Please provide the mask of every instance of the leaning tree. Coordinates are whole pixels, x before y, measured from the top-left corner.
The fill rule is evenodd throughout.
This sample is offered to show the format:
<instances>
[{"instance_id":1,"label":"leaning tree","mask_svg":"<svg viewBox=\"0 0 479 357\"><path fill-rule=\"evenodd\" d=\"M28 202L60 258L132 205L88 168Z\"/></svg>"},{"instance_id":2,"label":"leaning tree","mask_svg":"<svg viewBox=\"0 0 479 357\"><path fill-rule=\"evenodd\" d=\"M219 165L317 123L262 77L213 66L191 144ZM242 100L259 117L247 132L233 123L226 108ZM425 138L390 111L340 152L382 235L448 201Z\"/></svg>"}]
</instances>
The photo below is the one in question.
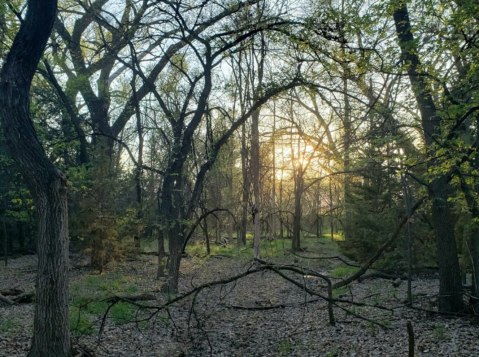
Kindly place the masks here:
<instances>
[{"instance_id":1,"label":"leaning tree","mask_svg":"<svg viewBox=\"0 0 479 357\"><path fill-rule=\"evenodd\" d=\"M33 339L29 357L43 356L62 357L71 355L68 313L68 227L66 177L50 161L38 139L30 115L30 86L53 26L57 9L57 0L29 0L27 13L20 26L0 73L0 115L7 147L13 159L20 169L33 197L38 221L37 251L38 255L38 268L36 282L36 297Z\"/></svg>"}]
</instances>

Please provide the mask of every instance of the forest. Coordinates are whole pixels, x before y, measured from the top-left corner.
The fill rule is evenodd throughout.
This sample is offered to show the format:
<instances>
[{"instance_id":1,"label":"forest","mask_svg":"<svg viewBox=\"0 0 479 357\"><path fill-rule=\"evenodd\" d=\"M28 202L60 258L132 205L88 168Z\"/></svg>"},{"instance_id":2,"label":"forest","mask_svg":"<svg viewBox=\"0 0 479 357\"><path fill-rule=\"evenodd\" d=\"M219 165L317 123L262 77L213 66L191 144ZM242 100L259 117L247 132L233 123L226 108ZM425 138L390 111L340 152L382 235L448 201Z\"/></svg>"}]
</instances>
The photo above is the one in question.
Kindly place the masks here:
<instances>
[{"instance_id":1,"label":"forest","mask_svg":"<svg viewBox=\"0 0 479 357\"><path fill-rule=\"evenodd\" d=\"M479 2L473 0L0 0L0 357L187 356L465 356L479 356Z\"/></svg>"}]
</instances>

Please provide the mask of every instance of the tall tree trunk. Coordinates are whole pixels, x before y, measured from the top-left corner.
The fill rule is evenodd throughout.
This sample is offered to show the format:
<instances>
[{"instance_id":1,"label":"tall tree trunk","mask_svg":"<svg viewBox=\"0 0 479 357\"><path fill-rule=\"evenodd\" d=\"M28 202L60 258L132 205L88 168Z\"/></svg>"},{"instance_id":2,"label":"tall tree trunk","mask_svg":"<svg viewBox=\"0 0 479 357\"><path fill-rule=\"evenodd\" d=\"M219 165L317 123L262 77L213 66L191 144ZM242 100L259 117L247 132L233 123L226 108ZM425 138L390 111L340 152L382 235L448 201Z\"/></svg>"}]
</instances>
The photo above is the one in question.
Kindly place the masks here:
<instances>
[{"instance_id":1,"label":"tall tree trunk","mask_svg":"<svg viewBox=\"0 0 479 357\"><path fill-rule=\"evenodd\" d=\"M259 123L260 109L258 108L252 115L252 133L251 156L251 165L253 181L253 185L254 205L252 215L253 213L253 232L254 236L253 240L254 252L254 259L261 259L260 247L261 235L261 213L260 190L260 173L261 169L260 160L259 129ZM263 32L259 34L261 42L259 57L257 59L254 47L252 49L252 57L255 58L258 66L257 75L255 79L254 70L250 72L252 84L257 79L257 85L253 90L253 97L255 101L261 96L264 71L264 63L266 52L266 46Z\"/></svg>"},{"instance_id":2,"label":"tall tree trunk","mask_svg":"<svg viewBox=\"0 0 479 357\"><path fill-rule=\"evenodd\" d=\"M273 103L273 123L272 146L272 186L271 209L271 225L270 238L275 240L276 236L276 179L276 147L275 143L276 121L276 108L274 100Z\"/></svg>"},{"instance_id":3,"label":"tall tree trunk","mask_svg":"<svg viewBox=\"0 0 479 357\"><path fill-rule=\"evenodd\" d=\"M283 204L283 184L284 164L284 148L282 145L282 163L280 179L279 188L279 206L280 214L279 212L280 224L280 239L284 240L284 229L283 214L282 210ZM283 240L283 245L284 243L285 242Z\"/></svg>"},{"instance_id":4,"label":"tall tree trunk","mask_svg":"<svg viewBox=\"0 0 479 357\"><path fill-rule=\"evenodd\" d=\"M260 215L261 211L260 204L260 169L259 146L259 117L260 113L257 109L252 116L252 134L251 157L251 165L253 180L253 192L254 204L252 208L253 224L253 233L254 259L261 259L260 248Z\"/></svg>"},{"instance_id":5,"label":"tall tree trunk","mask_svg":"<svg viewBox=\"0 0 479 357\"><path fill-rule=\"evenodd\" d=\"M292 245L292 250L296 252L301 250L300 242L301 228L301 217L302 213L301 204L301 200L303 188L303 169L300 163L295 179L294 200L294 211L293 222Z\"/></svg>"},{"instance_id":6,"label":"tall tree trunk","mask_svg":"<svg viewBox=\"0 0 479 357\"><path fill-rule=\"evenodd\" d=\"M464 307L461 277L454 232L454 224L451 213L450 205L448 201L449 189L447 177L437 177L429 185L429 192L432 202L432 217L436 235L436 241L438 253L439 277L440 284L439 295L439 310L445 312L457 312L462 311ZM418 75L422 73L420 60L417 54L418 52L412 32L406 3L400 3L393 14L397 35L403 58L406 64L411 86L415 96L421 116L423 129L429 155L433 158L435 157L434 141L436 136L440 134L441 119L437 110L424 75ZM433 159L428 162L429 168L438 165L437 160Z\"/></svg>"},{"instance_id":7,"label":"tall tree trunk","mask_svg":"<svg viewBox=\"0 0 479 357\"><path fill-rule=\"evenodd\" d=\"M343 201L344 211L344 218L343 231L344 239L347 240L350 228L349 227L350 208L348 204L351 196L350 187L350 179L347 173L350 169L350 152L352 124L351 123L351 107L349 99L349 92L348 79L351 75L351 72L348 66L347 61L341 64L343 72L343 99L344 103L343 126L343 160L344 170L346 173L344 177L344 197ZM346 61L346 53L345 45L341 43L341 51L344 61ZM344 12L344 2L343 0L342 5Z\"/></svg>"},{"instance_id":8,"label":"tall tree trunk","mask_svg":"<svg viewBox=\"0 0 479 357\"><path fill-rule=\"evenodd\" d=\"M158 279L165 276L166 270L165 272L166 264L166 254L164 244L164 237L163 230L161 227L161 220L160 222L160 226L158 229L158 233L157 242L158 246L157 248L158 256L158 260L157 279ZM161 212L161 185L157 192L157 196L158 212Z\"/></svg>"},{"instance_id":9,"label":"tall tree trunk","mask_svg":"<svg viewBox=\"0 0 479 357\"><path fill-rule=\"evenodd\" d=\"M241 236L239 237L237 242L238 246L244 246L246 243L247 223L248 217L248 204L250 192L250 179L249 177L247 160L248 156L248 152L246 144L246 125L243 123L242 128L241 145L242 143L241 157L243 185L242 196L242 205L241 226L240 230Z\"/></svg>"},{"instance_id":10,"label":"tall tree trunk","mask_svg":"<svg viewBox=\"0 0 479 357\"><path fill-rule=\"evenodd\" d=\"M230 212L228 216L228 238L229 242L233 242L234 222L234 218L231 213L233 210L234 204L233 183L233 163L230 167L229 171L228 184L228 208ZM231 155L233 155L233 152L231 152Z\"/></svg>"},{"instance_id":11,"label":"tall tree trunk","mask_svg":"<svg viewBox=\"0 0 479 357\"><path fill-rule=\"evenodd\" d=\"M48 159L38 139L30 116L29 95L30 85L45 47L56 17L57 4L56 0L29 0L27 13L15 38L0 74L0 114L7 146L12 157L22 173L33 197L38 221L37 251L38 255L38 268L35 287L36 293L33 337L29 357L65 357L71 355L68 312L68 224L66 178Z\"/></svg>"},{"instance_id":12,"label":"tall tree trunk","mask_svg":"<svg viewBox=\"0 0 479 357\"><path fill-rule=\"evenodd\" d=\"M132 89L132 96L134 104L137 130L138 134L138 153L137 166L135 169L135 182L137 201L137 233L135 237L135 247L139 253L140 252L141 246L141 239L142 233L139 228L141 225L141 221L143 217L143 198L142 185L143 163L144 136L143 133L143 125L141 121L141 114L139 102L137 97L136 88L136 73L134 70L133 74L133 78L131 83Z\"/></svg>"},{"instance_id":13,"label":"tall tree trunk","mask_svg":"<svg viewBox=\"0 0 479 357\"><path fill-rule=\"evenodd\" d=\"M329 190L330 210L329 214L330 218L330 234L331 240L334 240L334 219L333 215L334 207L333 202L332 183L332 179L333 178L329 177Z\"/></svg>"}]
</instances>

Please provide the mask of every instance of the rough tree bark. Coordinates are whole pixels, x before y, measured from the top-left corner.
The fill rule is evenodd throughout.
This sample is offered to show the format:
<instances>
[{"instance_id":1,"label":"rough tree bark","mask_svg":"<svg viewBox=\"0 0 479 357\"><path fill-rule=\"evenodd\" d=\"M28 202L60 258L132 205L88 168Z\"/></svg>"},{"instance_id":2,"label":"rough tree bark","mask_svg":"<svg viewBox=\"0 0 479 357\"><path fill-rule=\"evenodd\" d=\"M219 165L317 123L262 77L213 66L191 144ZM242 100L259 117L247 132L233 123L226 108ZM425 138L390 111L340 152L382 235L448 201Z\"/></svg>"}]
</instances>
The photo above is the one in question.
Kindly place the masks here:
<instances>
[{"instance_id":1,"label":"rough tree bark","mask_svg":"<svg viewBox=\"0 0 479 357\"><path fill-rule=\"evenodd\" d=\"M48 159L38 139L30 117L29 92L32 80L52 29L57 9L57 0L29 0L27 13L15 38L0 74L0 114L7 146L12 157L20 169L33 197L38 221L38 235L37 239L38 267L36 282L36 295L33 340L28 357L63 357L71 355L68 313L68 228L66 178Z\"/></svg>"}]
</instances>

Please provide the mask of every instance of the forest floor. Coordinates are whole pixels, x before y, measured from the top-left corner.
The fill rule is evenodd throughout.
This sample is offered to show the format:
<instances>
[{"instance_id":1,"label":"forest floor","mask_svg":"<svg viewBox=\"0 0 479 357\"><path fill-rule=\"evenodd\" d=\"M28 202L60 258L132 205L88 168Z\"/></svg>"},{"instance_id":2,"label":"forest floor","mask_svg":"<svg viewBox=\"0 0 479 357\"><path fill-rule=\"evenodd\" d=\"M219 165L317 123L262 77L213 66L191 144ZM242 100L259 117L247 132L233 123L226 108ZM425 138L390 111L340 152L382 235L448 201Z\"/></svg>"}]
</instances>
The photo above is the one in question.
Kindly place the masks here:
<instances>
[{"instance_id":1,"label":"forest floor","mask_svg":"<svg viewBox=\"0 0 479 357\"><path fill-rule=\"evenodd\" d=\"M407 283L403 282L398 288L394 287L389 279L368 279L334 291L332 297L354 303L338 302L334 309L336 324L329 323L327 302L319 297L307 294L307 288L327 296L323 281L311 275L286 272L283 278L276 271L267 270L248 275L232 282L205 288L160 310L160 307L175 297L160 292L162 282L156 280L156 256L142 255L135 261L111 263L105 273L99 274L87 268L83 257L72 256L71 283L70 287L71 303L70 323L75 346L87 356L149 356L153 357L208 356L325 356L408 356L407 321L411 321L415 336L416 356L479 356L479 321L464 317L444 317L428 311L434 309L438 288L437 277L416 277L412 283L415 309L405 307ZM214 254L205 258L203 245L196 244L182 261L179 296L205 283L218 281L262 266L251 261L251 248L244 248L240 251L233 245L223 248L214 246ZM288 252L288 241L263 242L263 259L274 264L290 265L334 277L333 283L350 274L355 270L336 259L316 259L338 254L336 243L328 239L309 238L304 240L306 249L299 257ZM33 304L17 304L10 306L0 303L0 357L25 356L29 348L33 317ZM0 267L0 290L15 288L33 292L36 264L36 256L25 256L10 261L8 267ZM153 295L154 300L138 301L133 304L119 301L104 314L111 304L111 296L140 296ZM300 288L284 278L288 277L306 287Z\"/></svg>"}]
</instances>

